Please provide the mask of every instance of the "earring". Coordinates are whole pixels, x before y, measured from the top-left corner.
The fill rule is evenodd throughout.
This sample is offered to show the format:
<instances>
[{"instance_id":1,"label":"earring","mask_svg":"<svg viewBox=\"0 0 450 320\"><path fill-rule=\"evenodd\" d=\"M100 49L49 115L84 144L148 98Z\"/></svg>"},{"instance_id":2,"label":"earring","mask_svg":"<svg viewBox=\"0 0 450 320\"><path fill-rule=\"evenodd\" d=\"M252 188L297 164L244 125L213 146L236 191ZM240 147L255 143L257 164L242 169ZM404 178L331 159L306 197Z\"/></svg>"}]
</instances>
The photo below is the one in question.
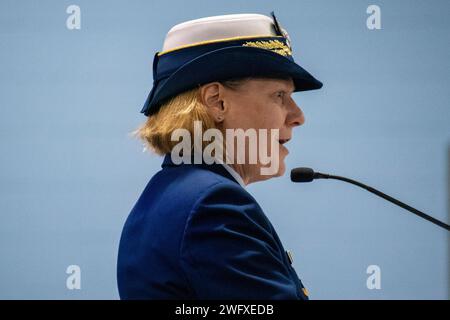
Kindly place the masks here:
<instances>
[{"instance_id":1,"label":"earring","mask_svg":"<svg viewBox=\"0 0 450 320\"><path fill-rule=\"evenodd\" d=\"M220 122L223 120L222 116L217 116L217 121Z\"/></svg>"}]
</instances>

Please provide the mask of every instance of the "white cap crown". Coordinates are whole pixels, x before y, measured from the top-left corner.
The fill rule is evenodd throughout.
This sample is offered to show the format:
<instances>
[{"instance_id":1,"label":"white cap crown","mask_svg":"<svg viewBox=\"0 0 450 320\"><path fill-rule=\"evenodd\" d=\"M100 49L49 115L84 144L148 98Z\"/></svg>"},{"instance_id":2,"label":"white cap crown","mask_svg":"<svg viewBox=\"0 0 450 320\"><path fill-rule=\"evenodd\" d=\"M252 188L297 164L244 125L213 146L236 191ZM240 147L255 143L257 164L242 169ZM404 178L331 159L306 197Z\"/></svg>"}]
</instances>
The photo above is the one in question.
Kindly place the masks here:
<instances>
[{"instance_id":1,"label":"white cap crown","mask_svg":"<svg viewBox=\"0 0 450 320\"><path fill-rule=\"evenodd\" d=\"M181 23L172 27L166 36L162 50L163 52L201 43L206 42L217 41L236 38L255 37L266 37L277 36L272 18L259 14L233 14L231 15L225 15L202 18Z\"/></svg>"}]
</instances>

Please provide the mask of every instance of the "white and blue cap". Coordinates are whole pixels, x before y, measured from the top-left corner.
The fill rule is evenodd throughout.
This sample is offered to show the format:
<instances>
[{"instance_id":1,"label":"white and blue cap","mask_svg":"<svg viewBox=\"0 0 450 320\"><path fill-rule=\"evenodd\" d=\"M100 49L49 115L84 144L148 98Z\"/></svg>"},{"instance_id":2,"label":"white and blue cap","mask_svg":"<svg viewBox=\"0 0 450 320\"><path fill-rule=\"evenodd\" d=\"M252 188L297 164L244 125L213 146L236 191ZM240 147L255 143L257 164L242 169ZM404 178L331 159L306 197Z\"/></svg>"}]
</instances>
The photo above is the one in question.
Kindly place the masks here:
<instances>
[{"instance_id":1,"label":"white and blue cap","mask_svg":"<svg viewBox=\"0 0 450 320\"><path fill-rule=\"evenodd\" d=\"M289 37L287 33L279 24L273 12L271 17L259 14L239 14L216 16L188 21L174 26L167 34L161 51L155 54L153 64L153 87L141 111L148 117L158 111L162 103L182 92L210 82L249 77L291 77L295 86L295 91L302 91L318 89L322 87L322 83L316 79L309 73L294 61Z\"/></svg>"}]
</instances>

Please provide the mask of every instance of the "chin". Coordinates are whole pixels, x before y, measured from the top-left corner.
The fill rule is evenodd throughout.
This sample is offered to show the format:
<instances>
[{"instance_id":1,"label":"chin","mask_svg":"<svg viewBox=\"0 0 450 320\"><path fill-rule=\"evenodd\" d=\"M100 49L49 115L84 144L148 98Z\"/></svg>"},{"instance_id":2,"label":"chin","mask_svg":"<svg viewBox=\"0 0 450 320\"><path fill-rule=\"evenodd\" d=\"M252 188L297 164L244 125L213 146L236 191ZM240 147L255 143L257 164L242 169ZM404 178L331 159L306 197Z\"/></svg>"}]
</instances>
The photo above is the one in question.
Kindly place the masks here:
<instances>
[{"instance_id":1,"label":"chin","mask_svg":"<svg viewBox=\"0 0 450 320\"><path fill-rule=\"evenodd\" d=\"M272 177L280 177L284 175L286 171L286 168L284 158L286 157L282 156L281 156L279 161L278 170L275 174L272 175Z\"/></svg>"},{"instance_id":2,"label":"chin","mask_svg":"<svg viewBox=\"0 0 450 320\"><path fill-rule=\"evenodd\" d=\"M287 149L283 150L279 150L281 151L279 157L279 168L277 176L282 176L285 174L286 170L285 160L287 156L289 153Z\"/></svg>"},{"instance_id":3,"label":"chin","mask_svg":"<svg viewBox=\"0 0 450 320\"><path fill-rule=\"evenodd\" d=\"M288 155L284 153L280 153L278 163L278 168L272 168L278 171L274 172L271 172L271 174L261 174L261 169L264 167L268 168L266 167L268 166L263 166L259 165L257 171L258 169L258 181L270 179L275 177L279 177L284 175L286 170L285 161L285 157ZM273 165L273 163L270 164Z\"/></svg>"},{"instance_id":4,"label":"chin","mask_svg":"<svg viewBox=\"0 0 450 320\"><path fill-rule=\"evenodd\" d=\"M280 161L278 173L277 172L276 176L279 177L284 175L286 171L285 162L284 164L284 159Z\"/></svg>"}]
</instances>

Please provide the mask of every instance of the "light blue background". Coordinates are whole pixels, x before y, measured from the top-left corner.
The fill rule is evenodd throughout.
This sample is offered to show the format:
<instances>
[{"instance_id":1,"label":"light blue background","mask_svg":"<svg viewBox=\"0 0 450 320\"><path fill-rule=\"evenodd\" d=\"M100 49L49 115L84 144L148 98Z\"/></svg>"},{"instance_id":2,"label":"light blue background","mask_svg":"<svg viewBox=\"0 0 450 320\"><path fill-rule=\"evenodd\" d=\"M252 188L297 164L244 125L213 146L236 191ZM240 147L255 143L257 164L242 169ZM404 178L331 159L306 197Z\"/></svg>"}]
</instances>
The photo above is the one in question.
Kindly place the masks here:
<instances>
[{"instance_id":1,"label":"light blue background","mask_svg":"<svg viewBox=\"0 0 450 320\"><path fill-rule=\"evenodd\" d=\"M296 60L325 83L323 90L296 94L296 99L306 115L306 124L296 130L287 166L311 166L317 170L346 176L363 181L448 223L448 151L450 132L449 84L450 74L450 1L445 1L180 1L2 1L0 8L0 299L118 299L115 274L118 241L124 220L149 179L159 168L162 159L142 152L141 143L128 135L145 119L139 112L152 83L151 65L154 52L160 49L165 35L171 26L183 21L211 15L253 12L267 14L273 9L291 37ZM292 184L287 176L249 186L249 190L260 203L276 228L285 246L293 251L295 268L314 299L447 299L449 283L448 235L445 231L367 192L342 182L320 181L310 184ZM382 12L382 30L371 31L366 28L366 8L371 4L380 5ZM67 290L65 269L74 263L82 269L81 290ZM81 30L66 29L66 9L71 3L81 6ZM381 268L381 290L368 290L366 268L373 263Z\"/></svg>"}]
</instances>

